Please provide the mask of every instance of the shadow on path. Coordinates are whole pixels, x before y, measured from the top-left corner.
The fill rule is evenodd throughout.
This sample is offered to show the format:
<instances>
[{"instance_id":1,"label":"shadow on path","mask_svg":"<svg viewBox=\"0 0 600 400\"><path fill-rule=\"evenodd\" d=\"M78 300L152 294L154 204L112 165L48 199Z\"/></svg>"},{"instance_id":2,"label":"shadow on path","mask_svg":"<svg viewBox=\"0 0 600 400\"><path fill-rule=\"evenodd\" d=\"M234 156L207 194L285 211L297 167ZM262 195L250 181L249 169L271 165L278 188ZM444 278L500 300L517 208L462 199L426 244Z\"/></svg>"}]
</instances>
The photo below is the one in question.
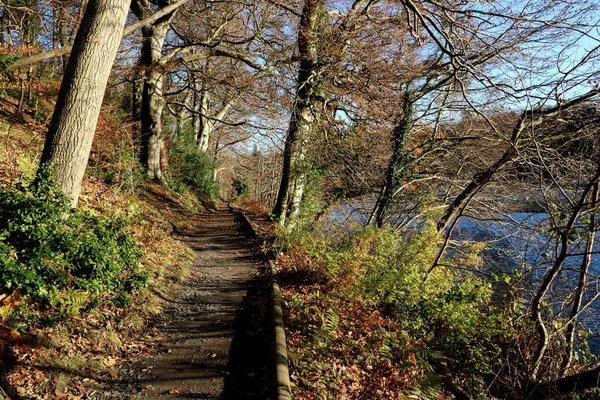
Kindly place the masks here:
<instances>
[{"instance_id":1,"label":"shadow on path","mask_svg":"<svg viewBox=\"0 0 600 400\"><path fill-rule=\"evenodd\" d=\"M250 236L249 228L239 222L236 214L223 210L201 216L191 227L184 231L180 239L196 251L196 259L187 278L169 292L160 294L164 301L165 311L157 324L162 347L159 354L139 360L134 364L120 368L118 376L106 379L102 389L94 398L101 399L137 398L152 399L209 399L232 400L268 398L268 366L269 356L267 310L268 278L263 272L263 259L259 251L260 243Z\"/></svg>"}]
</instances>

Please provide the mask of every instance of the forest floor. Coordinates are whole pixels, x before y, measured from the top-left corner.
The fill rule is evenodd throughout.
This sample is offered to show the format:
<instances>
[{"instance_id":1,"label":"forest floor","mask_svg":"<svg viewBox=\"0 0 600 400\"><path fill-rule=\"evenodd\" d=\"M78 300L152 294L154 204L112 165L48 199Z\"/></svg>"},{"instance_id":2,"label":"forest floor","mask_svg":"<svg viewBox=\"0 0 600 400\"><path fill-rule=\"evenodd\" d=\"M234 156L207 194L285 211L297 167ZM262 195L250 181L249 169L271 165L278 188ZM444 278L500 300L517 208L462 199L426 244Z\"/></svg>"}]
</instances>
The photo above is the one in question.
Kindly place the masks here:
<instances>
[{"instance_id":1,"label":"forest floor","mask_svg":"<svg viewBox=\"0 0 600 400\"><path fill-rule=\"evenodd\" d=\"M247 226L237 219L238 215L221 206L217 211L196 216L190 222L189 226L178 232L178 239L195 250L196 257L186 278L164 293L157 293L164 301L164 312L155 320L152 341L160 343L155 354L138 359L128 360L90 394L91 399L120 399L133 398L156 399L263 399L267 398L268 379L267 298L268 280L262 268L263 262L258 241L252 237Z\"/></svg>"},{"instance_id":2,"label":"forest floor","mask_svg":"<svg viewBox=\"0 0 600 400\"><path fill-rule=\"evenodd\" d=\"M173 237L193 250L194 258L183 277L169 279L160 284L151 285L152 299L160 299L160 312L149 318L139 311L139 306L121 310L105 310L88 317L74 318L62 328L44 328L20 337L36 337L34 345L18 344L13 349L14 366L4 375L0 369L0 399L22 400L27 399L77 400L84 399L267 399L269 354L267 305L268 297L268 276L265 271L259 240L252 236L250 229L237 214L223 206L212 212L184 215L176 210L176 205L161 195L168 192L154 187L146 201L153 202L170 221L175 230ZM135 334L127 335L120 333L111 352L99 347L90 336L114 336L121 325L128 326L133 316L147 321ZM176 275L182 267L177 264L171 267Z\"/></svg>"},{"instance_id":3,"label":"forest floor","mask_svg":"<svg viewBox=\"0 0 600 400\"><path fill-rule=\"evenodd\" d=\"M133 167L117 163L119 176L105 175L124 154L121 141L128 136L128 130L119 128L109 114L102 114L80 201L82 207L99 215L124 216L143 253L139 266L150 276L149 287L131 294L131 303L115 304L107 297L102 297L98 305L72 315L51 315L47 305L21 295L18 290L6 293L0 290L0 400L52 400L164 398L177 399L265 399L268 384L267 299L268 280L258 239L253 238L248 227L224 206L213 212L195 213L205 205L192 195L179 195L162 185L144 182ZM14 119L15 102L0 95L0 186L10 187L35 170L46 127L26 114Z\"/></svg>"}]
</instances>

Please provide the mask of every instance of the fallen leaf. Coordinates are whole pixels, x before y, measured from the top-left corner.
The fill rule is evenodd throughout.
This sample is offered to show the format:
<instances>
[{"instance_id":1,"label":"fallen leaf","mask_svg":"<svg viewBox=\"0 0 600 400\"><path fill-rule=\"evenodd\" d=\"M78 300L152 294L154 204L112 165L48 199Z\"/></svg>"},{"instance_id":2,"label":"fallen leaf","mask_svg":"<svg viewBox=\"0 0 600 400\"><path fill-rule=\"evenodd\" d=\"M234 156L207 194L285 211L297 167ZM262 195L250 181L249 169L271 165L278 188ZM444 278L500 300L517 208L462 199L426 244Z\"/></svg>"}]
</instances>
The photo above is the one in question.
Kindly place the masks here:
<instances>
[{"instance_id":1,"label":"fallen leaf","mask_svg":"<svg viewBox=\"0 0 600 400\"><path fill-rule=\"evenodd\" d=\"M104 361L104 362L106 366L115 366L117 364L117 360L113 358L109 358Z\"/></svg>"}]
</instances>

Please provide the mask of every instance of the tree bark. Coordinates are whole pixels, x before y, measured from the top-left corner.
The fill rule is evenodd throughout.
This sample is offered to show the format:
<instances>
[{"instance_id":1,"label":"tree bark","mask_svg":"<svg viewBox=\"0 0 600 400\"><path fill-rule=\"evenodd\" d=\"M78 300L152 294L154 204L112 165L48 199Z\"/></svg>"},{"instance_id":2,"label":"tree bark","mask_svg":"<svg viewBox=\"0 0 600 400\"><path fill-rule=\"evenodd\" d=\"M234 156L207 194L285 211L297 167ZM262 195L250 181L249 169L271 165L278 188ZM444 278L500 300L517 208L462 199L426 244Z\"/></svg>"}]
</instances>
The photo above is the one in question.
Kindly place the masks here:
<instances>
[{"instance_id":1,"label":"tree bark","mask_svg":"<svg viewBox=\"0 0 600 400\"><path fill-rule=\"evenodd\" d=\"M164 179L160 163L163 138L162 117L162 113L165 105L165 101L163 97L163 91L164 75L159 71L148 71L144 85L142 101L141 137L142 159L142 163L146 168L149 179L162 181Z\"/></svg>"},{"instance_id":2,"label":"tree bark","mask_svg":"<svg viewBox=\"0 0 600 400\"><path fill-rule=\"evenodd\" d=\"M278 219L281 226L292 229L296 224L304 192L308 172L306 164L307 146L314 129L315 111L317 103L315 96L315 91L318 85L318 25L324 0L306 0L302 13L298 33L299 58L300 62L297 81L297 87L292 109L292 114L285 144L282 177L276 203L272 213Z\"/></svg>"},{"instance_id":3,"label":"tree bark","mask_svg":"<svg viewBox=\"0 0 600 400\"><path fill-rule=\"evenodd\" d=\"M202 152L207 153L209 146L209 142L212 131L212 126L211 121L207 117L209 113L209 95L203 87L200 92L199 97L198 109L199 113L197 121L198 121L197 130L196 132L197 136L196 140L197 140L198 149Z\"/></svg>"},{"instance_id":4,"label":"tree bark","mask_svg":"<svg viewBox=\"0 0 600 400\"><path fill-rule=\"evenodd\" d=\"M143 26L142 31L144 39L140 61L140 67L145 73L142 95L141 114L141 150L140 154L142 163L146 169L149 179L162 181L164 179L161 164L161 153L163 137L162 115L166 102L163 96L164 74L161 63L163 46L171 21L175 14L175 9L157 20L154 24ZM134 0L130 6L140 21L147 19L146 10Z\"/></svg>"},{"instance_id":5,"label":"tree bark","mask_svg":"<svg viewBox=\"0 0 600 400\"><path fill-rule=\"evenodd\" d=\"M77 204L86 167L108 78L118 49L129 6L129 0L96 0L90 2L84 14L82 22L74 42L73 48L61 86L53 116L46 139L40 164L49 163L56 165L56 178L63 192L71 198L73 208Z\"/></svg>"},{"instance_id":6,"label":"tree bark","mask_svg":"<svg viewBox=\"0 0 600 400\"><path fill-rule=\"evenodd\" d=\"M408 155L404 149L410 137L411 123L413 108L412 93L407 89L404 95L402 107L402 114L397 120L393 130L393 153L386 172L386 179L372 214L368 222L369 225L375 223L381 228L386 220L399 188L407 172L408 161Z\"/></svg>"},{"instance_id":7,"label":"tree bark","mask_svg":"<svg viewBox=\"0 0 600 400\"><path fill-rule=\"evenodd\" d=\"M144 72L139 68L135 70L132 82L132 119L134 122L132 129L132 142L136 147L136 151L140 160L141 160L140 151L142 142L141 139L141 129L142 107L142 102L144 82ZM138 60L138 65L140 65L142 61Z\"/></svg>"}]
</instances>

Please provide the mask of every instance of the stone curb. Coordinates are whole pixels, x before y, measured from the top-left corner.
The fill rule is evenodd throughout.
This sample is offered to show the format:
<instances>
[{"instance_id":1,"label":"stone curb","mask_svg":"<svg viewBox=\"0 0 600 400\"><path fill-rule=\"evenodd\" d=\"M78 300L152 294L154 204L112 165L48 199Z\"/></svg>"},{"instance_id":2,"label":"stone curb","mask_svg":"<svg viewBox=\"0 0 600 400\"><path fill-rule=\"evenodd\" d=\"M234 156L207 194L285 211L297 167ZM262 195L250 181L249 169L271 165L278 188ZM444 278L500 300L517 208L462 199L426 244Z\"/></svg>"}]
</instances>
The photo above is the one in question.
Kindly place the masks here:
<instances>
[{"instance_id":1,"label":"stone curb","mask_svg":"<svg viewBox=\"0 0 600 400\"><path fill-rule=\"evenodd\" d=\"M272 366L271 395L274 400L292 400L291 387L289 373L289 367L281 301L281 293L278 285L274 277L275 273L275 266L272 260L269 260L269 284L270 288L269 293L269 315L271 335L271 354ZM239 213L245 222L250 226L252 233L255 237L259 237L256 230L246 215L242 212L231 207L232 211Z\"/></svg>"}]
</instances>

